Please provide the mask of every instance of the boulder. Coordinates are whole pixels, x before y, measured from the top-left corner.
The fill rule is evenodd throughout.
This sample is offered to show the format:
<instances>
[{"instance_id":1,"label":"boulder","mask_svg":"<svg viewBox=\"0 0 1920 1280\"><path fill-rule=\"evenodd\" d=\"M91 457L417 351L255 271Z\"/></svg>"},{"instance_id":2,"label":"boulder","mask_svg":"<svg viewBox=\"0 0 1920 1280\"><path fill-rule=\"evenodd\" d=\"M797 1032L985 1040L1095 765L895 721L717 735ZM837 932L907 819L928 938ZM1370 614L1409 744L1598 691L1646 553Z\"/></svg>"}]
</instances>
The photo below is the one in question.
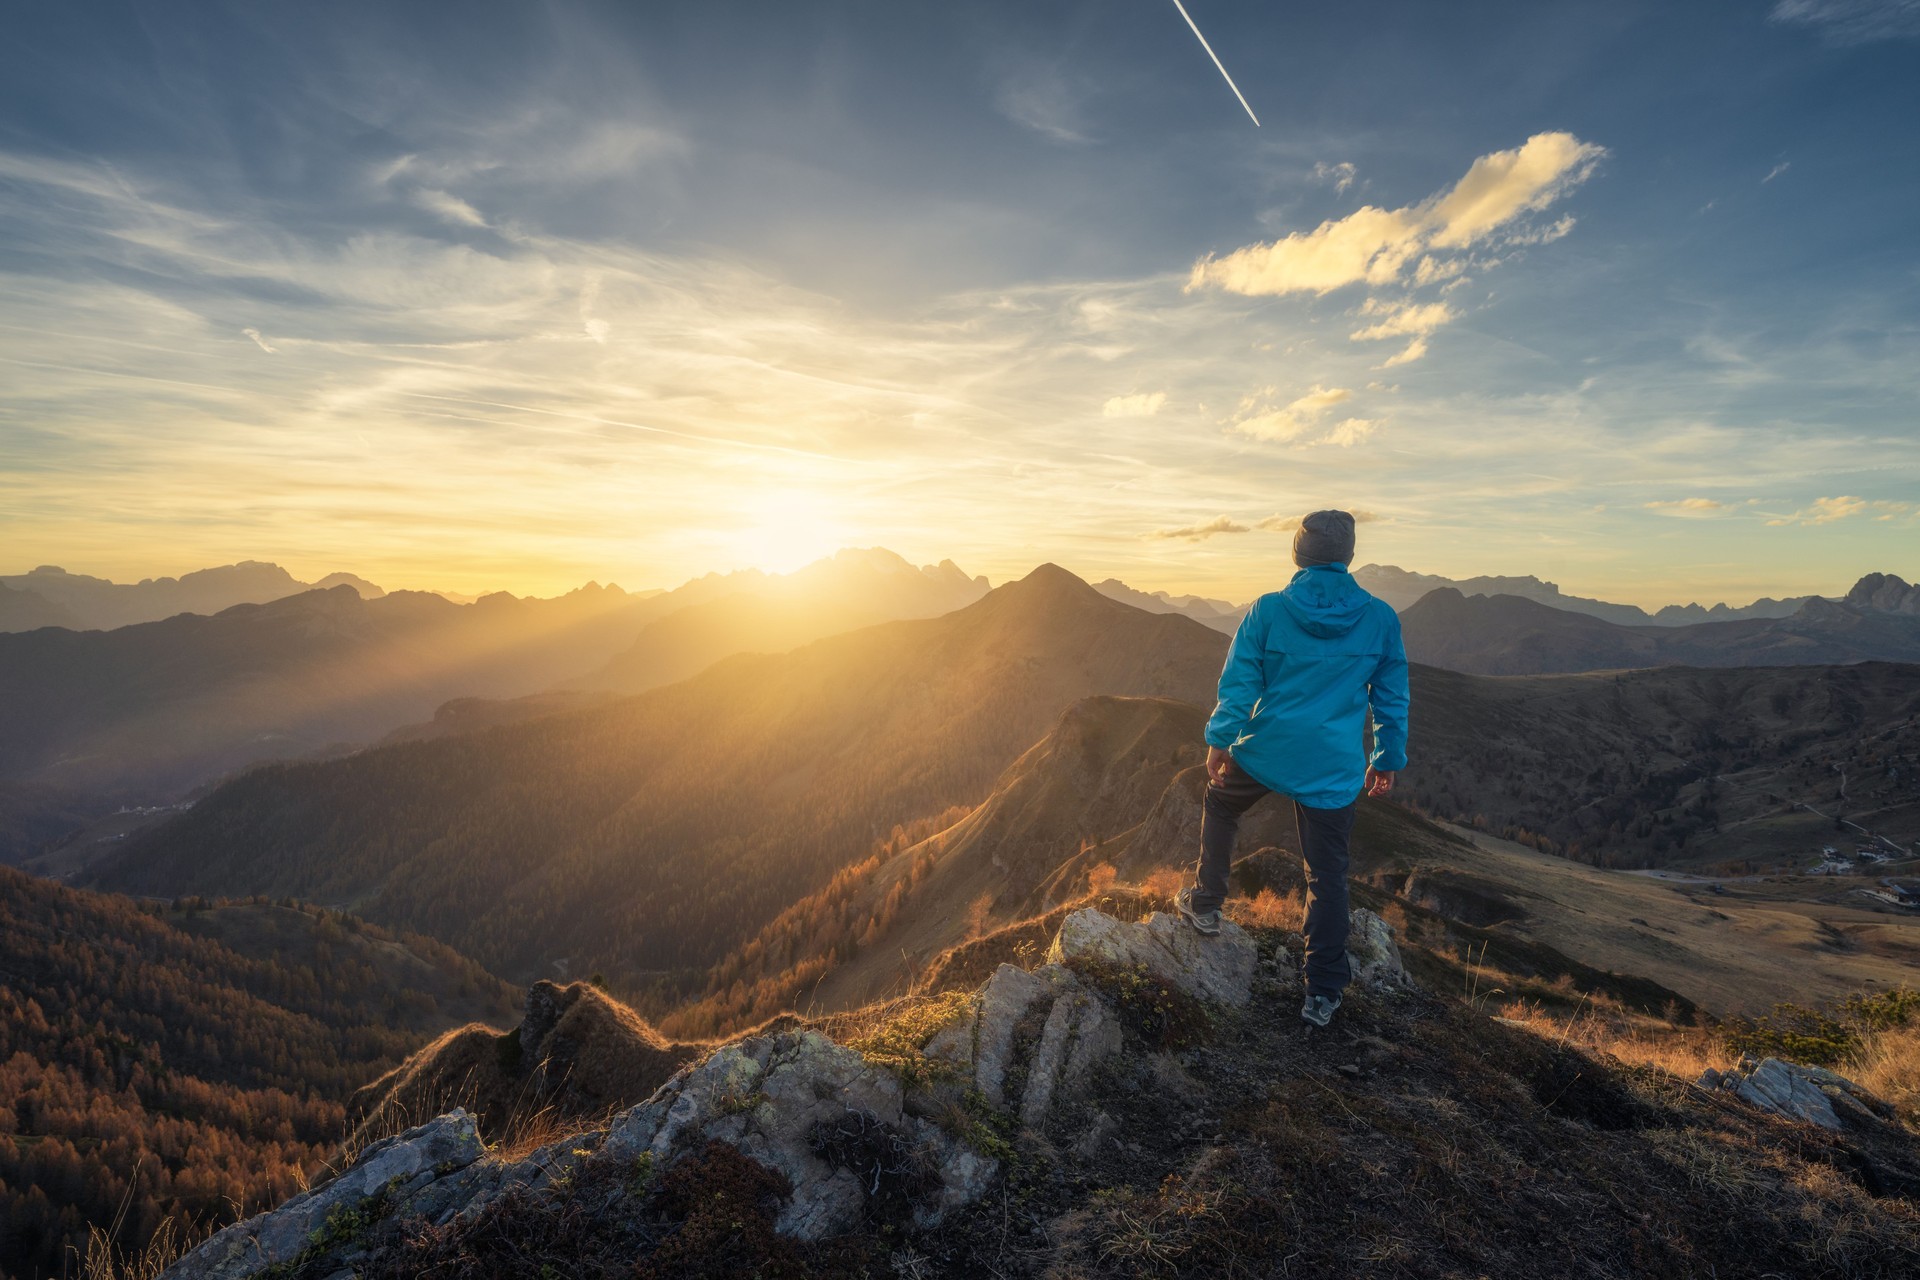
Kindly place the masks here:
<instances>
[{"instance_id":1,"label":"boulder","mask_svg":"<svg viewBox=\"0 0 1920 1280\"><path fill-rule=\"evenodd\" d=\"M1737 1067L1724 1073L1710 1068L1695 1082L1701 1088L1726 1090L1757 1108L1834 1131L1842 1129L1841 1110L1857 1119L1876 1120L1886 1111L1885 1104L1850 1079L1824 1068L1809 1067L1774 1058L1757 1060L1750 1056L1743 1057Z\"/></svg>"},{"instance_id":2,"label":"boulder","mask_svg":"<svg viewBox=\"0 0 1920 1280\"><path fill-rule=\"evenodd\" d=\"M328 1244L330 1227L347 1215L361 1213L380 1196L384 1212L409 1208L438 1182L463 1172L485 1153L472 1116L461 1108L369 1147L339 1177L290 1199L278 1208L226 1228L174 1263L164 1274L174 1280L237 1280L294 1260L311 1249Z\"/></svg>"},{"instance_id":3,"label":"boulder","mask_svg":"<svg viewBox=\"0 0 1920 1280\"><path fill-rule=\"evenodd\" d=\"M1354 908L1350 914L1350 930L1347 948L1353 982L1362 988L1379 991L1399 990L1413 986L1394 939L1393 927L1367 908Z\"/></svg>"},{"instance_id":4,"label":"boulder","mask_svg":"<svg viewBox=\"0 0 1920 1280\"><path fill-rule=\"evenodd\" d=\"M1257 963L1256 947L1247 934L1231 921L1223 920L1220 933L1210 937L1199 933L1176 916L1158 912L1138 923L1124 923L1091 908L1083 908L1066 916L1048 954L1049 961L1070 967L1077 962L1101 963L1124 968L1140 964L1157 977L1201 1000L1236 1007L1244 1006L1250 997L1252 980Z\"/></svg>"}]
</instances>

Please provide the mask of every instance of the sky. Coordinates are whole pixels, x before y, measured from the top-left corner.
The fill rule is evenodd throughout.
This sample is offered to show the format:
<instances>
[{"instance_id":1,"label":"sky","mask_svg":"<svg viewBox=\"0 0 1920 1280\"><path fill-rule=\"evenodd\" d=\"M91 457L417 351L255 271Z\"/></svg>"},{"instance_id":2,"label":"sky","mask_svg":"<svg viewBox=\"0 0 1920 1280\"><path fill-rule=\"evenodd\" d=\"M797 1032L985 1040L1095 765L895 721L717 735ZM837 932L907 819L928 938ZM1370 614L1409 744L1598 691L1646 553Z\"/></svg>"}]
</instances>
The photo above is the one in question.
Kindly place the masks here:
<instances>
[{"instance_id":1,"label":"sky","mask_svg":"<svg viewBox=\"0 0 1920 1280\"><path fill-rule=\"evenodd\" d=\"M844 545L878 545L1002 580L1051 559L1087 577L1244 600L1285 581L1292 521L1321 506L1360 517L1358 559L1443 575L1540 574L1573 592L1646 605L1840 591L1870 570L1920 576L1920 0L1548 3L1187 3L1245 100L1253 122L1170 0L744 3L25 3L0 47L0 572L49 563L125 581L255 557L311 578L346 569L392 587L554 594L590 578L647 588L738 566L785 570Z\"/></svg>"}]
</instances>

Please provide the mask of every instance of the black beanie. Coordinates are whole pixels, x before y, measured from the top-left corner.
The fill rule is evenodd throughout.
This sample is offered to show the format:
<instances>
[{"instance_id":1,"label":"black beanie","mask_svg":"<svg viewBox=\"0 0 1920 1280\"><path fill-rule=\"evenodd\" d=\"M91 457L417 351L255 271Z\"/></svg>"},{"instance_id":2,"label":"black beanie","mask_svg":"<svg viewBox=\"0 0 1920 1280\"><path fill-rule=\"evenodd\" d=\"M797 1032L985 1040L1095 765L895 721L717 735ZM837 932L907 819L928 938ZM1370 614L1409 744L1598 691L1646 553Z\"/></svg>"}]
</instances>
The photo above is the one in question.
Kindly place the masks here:
<instances>
[{"instance_id":1,"label":"black beanie","mask_svg":"<svg viewBox=\"0 0 1920 1280\"><path fill-rule=\"evenodd\" d=\"M1310 513L1302 518L1295 535L1293 553L1295 563L1302 568L1327 564L1350 564L1355 548L1355 521L1350 513L1339 510L1322 510Z\"/></svg>"}]
</instances>

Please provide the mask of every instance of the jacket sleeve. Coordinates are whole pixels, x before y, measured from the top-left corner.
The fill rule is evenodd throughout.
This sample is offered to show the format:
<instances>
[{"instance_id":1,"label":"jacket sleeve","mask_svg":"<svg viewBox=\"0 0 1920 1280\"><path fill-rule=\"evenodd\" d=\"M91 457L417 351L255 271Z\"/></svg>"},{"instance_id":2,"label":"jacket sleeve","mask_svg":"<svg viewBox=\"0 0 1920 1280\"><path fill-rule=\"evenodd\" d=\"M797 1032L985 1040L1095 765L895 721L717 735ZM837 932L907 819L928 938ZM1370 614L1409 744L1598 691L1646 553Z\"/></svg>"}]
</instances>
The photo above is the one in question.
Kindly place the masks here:
<instances>
[{"instance_id":1,"label":"jacket sleeve","mask_svg":"<svg viewBox=\"0 0 1920 1280\"><path fill-rule=\"evenodd\" d=\"M1228 748L1239 738L1265 690L1264 650L1268 626L1257 602L1243 619L1234 637L1218 684L1218 702L1206 726L1205 739L1210 746Z\"/></svg>"},{"instance_id":2,"label":"jacket sleeve","mask_svg":"<svg viewBox=\"0 0 1920 1280\"><path fill-rule=\"evenodd\" d=\"M1384 772L1398 772L1407 766L1408 713L1410 700L1407 663L1398 616L1388 609L1389 622L1386 637L1386 648L1369 682L1369 699L1373 724L1373 749L1369 764L1373 769Z\"/></svg>"}]
</instances>

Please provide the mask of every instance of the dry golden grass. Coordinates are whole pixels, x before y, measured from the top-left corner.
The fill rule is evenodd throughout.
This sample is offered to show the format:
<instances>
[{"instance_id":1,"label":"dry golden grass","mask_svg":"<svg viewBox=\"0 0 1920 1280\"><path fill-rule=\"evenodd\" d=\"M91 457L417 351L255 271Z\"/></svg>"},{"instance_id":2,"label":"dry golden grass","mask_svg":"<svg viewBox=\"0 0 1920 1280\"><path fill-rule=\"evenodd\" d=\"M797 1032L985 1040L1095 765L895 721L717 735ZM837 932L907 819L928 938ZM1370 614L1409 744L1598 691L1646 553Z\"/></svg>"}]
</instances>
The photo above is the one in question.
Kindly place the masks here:
<instances>
[{"instance_id":1,"label":"dry golden grass","mask_svg":"<svg viewBox=\"0 0 1920 1280\"><path fill-rule=\"evenodd\" d=\"M114 1240L118 1225L112 1233L92 1225L77 1280L156 1280L169 1266L203 1238L206 1233L183 1230L173 1218L163 1221L145 1248L131 1254L123 1254L116 1248Z\"/></svg>"},{"instance_id":2,"label":"dry golden grass","mask_svg":"<svg viewBox=\"0 0 1920 1280\"><path fill-rule=\"evenodd\" d=\"M1283 896L1270 889L1262 889L1252 898L1230 898L1225 908L1226 916L1243 927L1276 929L1291 931L1300 928L1304 915L1304 900L1299 891L1294 890Z\"/></svg>"},{"instance_id":3,"label":"dry golden grass","mask_svg":"<svg viewBox=\"0 0 1920 1280\"><path fill-rule=\"evenodd\" d=\"M1640 1014L1602 995L1584 1000L1572 1014L1558 1013L1534 1001L1516 1000L1499 1008L1500 1018L1559 1044L1572 1045L1590 1053L1610 1055L1628 1065L1654 1068L1685 1081L1695 1081L1706 1068L1727 1069L1737 1056L1716 1036L1704 1027L1677 1026L1670 1022ZM1496 981L1500 975L1491 974L1482 981Z\"/></svg>"},{"instance_id":4,"label":"dry golden grass","mask_svg":"<svg viewBox=\"0 0 1920 1280\"><path fill-rule=\"evenodd\" d=\"M1920 1026L1906 1026L1870 1035L1861 1047L1841 1069L1843 1073L1869 1091L1892 1105L1911 1123L1920 1124Z\"/></svg>"},{"instance_id":5,"label":"dry golden grass","mask_svg":"<svg viewBox=\"0 0 1920 1280\"><path fill-rule=\"evenodd\" d=\"M1152 872L1138 884L1139 892L1150 898L1164 899L1169 903L1178 892L1190 884L1190 872L1183 868L1163 867Z\"/></svg>"}]
</instances>

